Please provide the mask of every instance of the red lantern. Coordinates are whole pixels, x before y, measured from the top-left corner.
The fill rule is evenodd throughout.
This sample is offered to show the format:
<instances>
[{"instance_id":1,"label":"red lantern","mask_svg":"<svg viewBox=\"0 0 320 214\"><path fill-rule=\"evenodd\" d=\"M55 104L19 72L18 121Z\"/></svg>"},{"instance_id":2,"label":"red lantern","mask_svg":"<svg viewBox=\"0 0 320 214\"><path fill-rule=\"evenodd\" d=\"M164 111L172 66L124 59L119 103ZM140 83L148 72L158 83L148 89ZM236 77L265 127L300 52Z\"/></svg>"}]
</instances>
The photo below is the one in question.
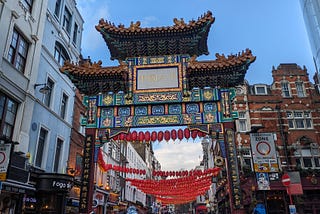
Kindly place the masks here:
<instances>
[{"instance_id":1,"label":"red lantern","mask_svg":"<svg viewBox=\"0 0 320 214\"><path fill-rule=\"evenodd\" d=\"M167 141L171 140L170 139L170 131L166 130L164 134L164 139Z\"/></svg>"},{"instance_id":2,"label":"red lantern","mask_svg":"<svg viewBox=\"0 0 320 214\"><path fill-rule=\"evenodd\" d=\"M183 137L184 134L182 129L179 129L178 132L178 138L180 141L184 138Z\"/></svg>"},{"instance_id":3,"label":"red lantern","mask_svg":"<svg viewBox=\"0 0 320 214\"><path fill-rule=\"evenodd\" d=\"M134 131L132 133L132 140L135 141L137 140L137 133L138 132Z\"/></svg>"},{"instance_id":4,"label":"red lantern","mask_svg":"<svg viewBox=\"0 0 320 214\"><path fill-rule=\"evenodd\" d=\"M126 135L126 141L131 141L132 137L131 139L131 133L129 131Z\"/></svg>"},{"instance_id":5,"label":"red lantern","mask_svg":"<svg viewBox=\"0 0 320 214\"><path fill-rule=\"evenodd\" d=\"M200 138L205 136L207 134L201 131L198 131L198 137Z\"/></svg>"},{"instance_id":6,"label":"red lantern","mask_svg":"<svg viewBox=\"0 0 320 214\"><path fill-rule=\"evenodd\" d=\"M139 141L144 141L145 137L145 136L143 131L140 131L139 134Z\"/></svg>"},{"instance_id":7,"label":"red lantern","mask_svg":"<svg viewBox=\"0 0 320 214\"><path fill-rule=\"evenodd\" d=\"M177 138L177 133L175 129L171 130L171 137L174 142Z\"/></svg>"},{"instance_id":8,"label":"red lantern","mask_svg":"<svg viewBox=\"0 0 320 214\"><path fill-rule=\"evenodd\" d=\"M150 140L150 132L148 131L146 132L145 133L145 139L148 143Z\"/></svg>"},{"instance_id":9,"label":"red lantern","mask_svg":"<svg viewBox=\"0 0 320 214\"><path fill-rule=\"evenodd\" d=\"M112 137L114 141L115 140L118 140L119 139L119 135L116 135Z\"/></svg>"},{"instance_id":10,"label":"red lantern","mask_svg":"<svg viewBox=\"0 0 320 214\"><path fill-rule=\"evenodd\" d=\"M120 140L124 140L125 138L125 134L123 133L121 133L119 137Z\"/></svg>"},{"instance_id":11,"label":"red lantern","mask_svg":"<svg viewBox=\"0 0 320 214\"><path fill-rule=\"evenodd\" d=\"M196 130L192 130L191 132L191 136L194 141L195 139L198 135L198 131Z\"/></svg>"},{"instance_id":12,"label":"red lantern","mask_svg":"<svg viewBox=\"0 0 320 214\"><path fill-rule=\"evenodd\" d=\"M190 130L187 128L185 128L184 131L184 137L188 140L190 137Z\"/></svg>"},{"instance_id":13,"label":"red lantern","mask_svg":"<svg viewBox=\"0 0 320 214\"><path fill-rule=\"evenodd\" d=\"M153 131L151 135L151 141L156 141L157 139L157 132L155 131Z\"/></svg>"},{"instance_id":14,"label":"red lantern","mask_svg":"<svg viewBox=\"0 0 320 214\"><path fill-rule=\"evenodd\" d=\"M159 131L158 134L158 140L160 143L163 139L163 131Z\"/></svg>"}]
</instances>

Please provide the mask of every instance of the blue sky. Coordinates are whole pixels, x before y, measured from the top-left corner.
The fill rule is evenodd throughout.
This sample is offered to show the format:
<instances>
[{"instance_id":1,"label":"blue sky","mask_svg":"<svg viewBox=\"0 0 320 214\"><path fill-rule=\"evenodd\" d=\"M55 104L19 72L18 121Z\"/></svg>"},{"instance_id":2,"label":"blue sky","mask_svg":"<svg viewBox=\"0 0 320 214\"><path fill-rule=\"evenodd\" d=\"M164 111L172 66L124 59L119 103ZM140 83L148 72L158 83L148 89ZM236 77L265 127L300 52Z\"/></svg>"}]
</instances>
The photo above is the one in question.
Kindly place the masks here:
<instances>
[{"instance_id":1,"label":"blue sky","mask_svg":"<svg viewBox=\"0 0 320 214\"><path fill-rule=\"evenodd\" d=\"M273 66L277 67L281 63L296 63L301 66L306 66L310 75L311 80L315 70L309 43L300 5L299 0L270 0L266 1L248 0L170 0L155 1L149 0L80 0L76 2L85 22L82 43L82 53L84 57L90 56L93 61L103 60L103 66L118 65L118 61L111 61L109 51L100 33L95 30L94 26L98 24L99 19L103 18L117 25L121 23L128 27L131 21L141 21L141 27L150 27L169 26L173 25L173 18L183 18L186 22L193 19L197 19L201 15L210 10L215 18L215 21L211 27L208 39L209 56L200 56L197 60L215 60L215 53L228 55L237 53L249 48L257 58L247 72L246 78L250 84L261 83L272 84L272 78L271 71Z\"/></svg>"},{"instance_id":2,"label":"blue sky","mask_svg":"<svg viewBox=\"0 0 320 214\"><path fill-rule=\"evenodd\" d=\"M215 53L228 55L237 53L249 48L257 60L249 67L246 77L250 84L263 83L272 84L272 66L276 67L281 63L296 63L301 66L306 66L311 81L315 70L310 47L299 1L295 0L268 0L264 1L254 0L165 0L158 1L146 0L77 0L77 6L85 21L82 42L82 53L84 57L90 56L93 61L102 60L104 66L118 65L118 61L111 61L109 51L101 35L94 27L98 22L102 18L112 22L116 25L123 24L127 27L133 22L140 21L142 27L156 27L173 25L173 18L182 18L187 22L200 16L210 10L215 18L210 30L208 38L208 47L210 54L206 56L200 56L197 60L215 60ZM156 155L165 170L191 169L199 163L199 157L202 153L200 143L195 143L189 142L156 143ZM185 156L181 155L181 151L186 151Z\"/></svg>"}]
</instances>

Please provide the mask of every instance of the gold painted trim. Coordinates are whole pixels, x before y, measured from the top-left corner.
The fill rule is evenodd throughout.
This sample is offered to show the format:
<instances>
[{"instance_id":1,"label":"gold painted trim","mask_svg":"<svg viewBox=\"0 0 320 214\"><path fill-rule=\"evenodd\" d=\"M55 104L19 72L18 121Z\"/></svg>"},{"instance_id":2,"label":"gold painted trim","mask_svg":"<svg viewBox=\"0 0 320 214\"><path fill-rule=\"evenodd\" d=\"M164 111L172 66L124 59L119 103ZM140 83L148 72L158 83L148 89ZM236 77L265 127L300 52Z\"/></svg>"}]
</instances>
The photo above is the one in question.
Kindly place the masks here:
<instances>
[{"instance_id":1,"label":"gold painted trim","mask_svg":"<svg viewBox=\"0 0 320 214\"><path fill-rule=\"evenodd\" d=\"M181 63L170 63L172 64L168 64L144 65L134 66L133 77L133 93L137 93L154 92L176 92L181 91L182 93L182 78L183 80L182 73L182 67ZM178 87L176 88L166 88L148 89L137 89L137 69L144 68L164 68L166 67L178 67Z\"/></svg>"}]
</instances>

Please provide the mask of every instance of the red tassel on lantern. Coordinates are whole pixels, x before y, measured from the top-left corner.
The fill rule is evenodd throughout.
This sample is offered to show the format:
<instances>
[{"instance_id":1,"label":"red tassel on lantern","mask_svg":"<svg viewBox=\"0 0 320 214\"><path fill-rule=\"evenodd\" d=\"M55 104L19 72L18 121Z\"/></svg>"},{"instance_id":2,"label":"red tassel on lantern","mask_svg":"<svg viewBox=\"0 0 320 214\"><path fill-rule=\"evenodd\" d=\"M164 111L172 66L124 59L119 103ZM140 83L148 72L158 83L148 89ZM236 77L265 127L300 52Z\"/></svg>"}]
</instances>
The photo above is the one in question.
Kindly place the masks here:
<instances>
[{"instance_id":1,"label":"red tassel on lantern","mask_svg":"<svg viewBox=\"0 0 320 214\"><path fill-rule=\"evenodd\" d=\"M190 137L190 130L187 128L185 128L184 131L184 137L188 140Z\"/></svg>"},{"instance_id":2,"label":"red tassel on lantern","mask_svg":"<svg viewBox=\"0 0 320 214\"><path fill-rule=\"evenodd\" d=\"M158 140L160 143L163 139L163 131L159 131L158 134Z\"/></svg>"},{"instance_id":3,"label":"red tassel on lantern","mask_svg":"<svg viewBox=\"0 0 320 214\"><path fill-rule=\"evenodd\" d=\"M171 140L170 139L170 131L166 130L164 134L164 139L167 141Z\"/></svg>"}]
</instances>

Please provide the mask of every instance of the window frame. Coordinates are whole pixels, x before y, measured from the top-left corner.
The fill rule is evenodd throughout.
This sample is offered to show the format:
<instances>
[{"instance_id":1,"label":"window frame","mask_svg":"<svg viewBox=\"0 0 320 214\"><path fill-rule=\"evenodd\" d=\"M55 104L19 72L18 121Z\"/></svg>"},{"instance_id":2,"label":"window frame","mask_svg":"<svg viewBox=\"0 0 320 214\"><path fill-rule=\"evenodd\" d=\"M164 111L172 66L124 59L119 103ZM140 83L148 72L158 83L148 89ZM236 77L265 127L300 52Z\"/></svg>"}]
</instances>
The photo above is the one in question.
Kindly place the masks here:
<instances>
[{"instance_id":1,"label":"window frame","mask_svg":"<svg viewBox=\"0 0 320 214\"><path fill-rule=\"evenodd\" d=\"M240 111L238 112L239 114L238 122L239 128L239 132L243 132L247 131L247 124L246 111Z\"/></svg>"},{"instance_id":2,"label":"window frame","mask_svg":"<svg viewBox=\"0 0 320 214\"><path fill-rule=\"evenodd\" d=\"M299 97L306 97L304 86L304 83L301 81L298 81L295 83L297 95Z\"/></svg>"},{"instance_id":3,"label":"window frame","mask_svg":"<svg viewBox=\"0 0 320 214\"><path fill-rule=\"evenodd\" d=\"M64 140L60 138L57 138L56 145L54 160L53 170L54 172L58 172L60 164L61 156L63 152L63 148Z\"/></svg>"},{"instance_id":4,"label":"window frame","mask_svg":"<svg viewBox=\"0 0 320 214\"><path fill-rule=\"evenodd\" d=\"M72 14L68 8L67 7L66 5L65 7L63 17L63 26L64 30L68 33L69 36L71 32L71 24L72 18Z\"/></svg>"},{"instance_id":5,"label":"window frame","mask_svg":"<svg viewBox=\"0 0 320 214\"><path fill-rule=\"evenodd\" d=\"M55 43L54 52L54 57L56 61L57 61L59 65L63 66L63 65L66 60L70 60L70 58L67 51L61 43L57 42Z\"/></svg>"},{"instance_id":6,"label":"window frame","mask_svg":"<svg viewBox=\"0 0 320 214\"><path fill-rule=\"evenodd\" d=\"M74 45L77 45L78 39L78 31L79 27L77 23L75 22L74 21L73 36L72 40Z\"/></svg>"},{"instance_id":7,"label":"window frame","mask_svg":"<svg viewBox=\"0 0 320 214\"><path fill-rule=\"evenodd\" d=\"M41 126L39 133L37 143L37 150L36 148L34 163L36 167L38 167L42 168L43 162L44 162L43 159L46 147L46 146L48 139L49 132L46 128L42 127ZM41 136L43 132L44 136ZM42 153L39 153L40 152Z\"/></svg>"},{"instance_id":8,"label":"window frame","mask_svg":"<svg viewBox=\"0 0 320 214\"><path fill-rule=\"evenodd\" d=\"M49 93L44 94L44 97L43 102L46 106L50 108L52 101L51 103L52 99L53 89L55 84L53 80L52 79L48 77L46 84L50 89L48 92Z\"/></svg>"},{"instance_id":9,"label":"window frame","mask_svg":"<svg viewBox=\"0 0 320 214\"><path fill-rule=\"evenodd\" d=\"M288 123L288 128L291 129L313 129L313 123L311 113L310 111L296 110L294 111L286 111L286 116Z\"/></svg>"},{"instance_id":10,"label":"window frame","mask_svg":"<svg viewBox=\"0 0 320 214\"><path fill-rule=\"evenodd\" d=\"M31 15L32 11L32 10L34 2L33 0L22 0L22 3L23 5Z\"/></svg>"},{"instance_id":11,"label":"window frame","mask_svg":"<svg viewBox=\"0 0 320 214\"><path fill-rule=\"evenodd\" d=\"M0 121L0 136L5 136L11 139L13 135L15 123L19 105L18 102L15 101L9 97L4 94L0 92L0 116L1 116ZM12 116L10 118L10 112L12 112ZM2 99L4 101L2 102L1 101ZM1 102L2 103L4 104L2 106Z\"/></svg>"},{"instance_id":12,"label":"window frame","mask_svg":"<svg viewBox=\"0 0 320 214\"><path fill-rule=\"evenodd\" d=\"M291 96L291 92L290 83L287 81L283 81L281 82L281 86L282 96L285 98L290 98Z\"/></svg>"},{"instance_id":13,"label":"window frame","mask_svg":"<svg viewBox=\"0 0 320 214\"><path fill-rule=\"evenodd\" d=\"M60 113L61 118L65 119L66 115L67 115L67 111L69 96L65 93L63 93L62 96L61 100Z\"/></svg>"},{"instance_id":14,"label":"window frame","mask_svg":"<svg viewBox=\"0 0 320 214\"><path fill-rule=\"evenodd\" d=\"M23 34L19 32L19 30L15 28L13 28L13 30L10 44L9 49L7 54L7 58L8 60L19 72L24 73L27 62L27 59L30 45L29 41L25 38Z\"/></svg>"},{"instance_id":15,"label":"window frame","mask_svg":"<svg viewBox=\"0 0 320 214\"><path fill-rule=\"evenodd\" d=\"M56 0L55 6L55 10L54 13L55 17L59 19L60 17L61 4L61 0Z\"/></svg>"},{"instance_id":16,"label":"window frame","mask_svg":"<svg viewBox=\"0 0 320 214\"><path fill-rule=\"evenodd\" d=\"M267 95L267 86L266 85L258 84L256 85L254 85L255 95ZM257 90L261 88L263 88L263 92L260 92Z\"/></svg>"}]
</instances>

